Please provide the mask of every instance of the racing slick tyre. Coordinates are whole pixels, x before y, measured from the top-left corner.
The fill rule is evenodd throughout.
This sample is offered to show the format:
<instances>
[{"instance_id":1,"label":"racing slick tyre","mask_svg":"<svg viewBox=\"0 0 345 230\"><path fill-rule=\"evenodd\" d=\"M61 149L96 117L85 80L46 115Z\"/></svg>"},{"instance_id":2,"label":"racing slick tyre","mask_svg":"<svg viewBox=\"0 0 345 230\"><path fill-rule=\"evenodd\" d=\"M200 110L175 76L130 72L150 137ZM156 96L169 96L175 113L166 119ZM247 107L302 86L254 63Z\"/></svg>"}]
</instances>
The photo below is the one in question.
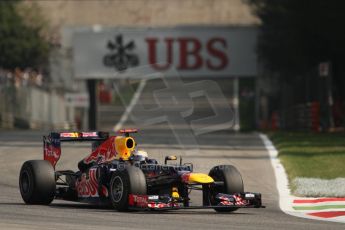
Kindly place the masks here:
<instances>
[{"instance_id":1,"label":"racing slick tyre","mask_svg":"<svg viewBox=\"0 0 345 230\"><path fill-rule=\"evenodd\" d=\"M43 204L47 205L51 203L54 198L55 194L56 187L55 178L55 172L53 166L48 161L42 160L31 160L25 162L22 166L20 172L19 184L20 190L21 195L25 203L30 204Z\"/></svg>"},{"instance_id":2,"label":"racing slick tyre","mask_svg":"<svg viewBox=\"0 0 345 230\"><path fill-rule=\"evenodd\" d=\"M133 166L128 166L122 170L118 170L113 173L111 178L109 188L110 186L110 198L112 206L119 211L124 211L128 210L128 198L129 194L145 195L147 190L146 183L146 179L144 174L140 168Z\"/></svg>"},{"instance_id":3,"label":"racing slick tyre","mask_svg":"<svg viewBox=\"0 0 345 230\"><path fill-rule=\"evenodd\" d=\"M221 165L213 167L210 171L209 174L215 181L220 181L224 183L222 186L219 186L215 187L215 193L222 193L229 194L240 193L244 192L244 187L242 178L240 172L234 166L230 165ZM218 212L231 212L236 210L239 208L213 208ZM211 200L215 200L212 197ZM211 204L214 205L218 205L216 204ZM215 195L217 194L212 194Z\"/></svg>"}]
</instances>

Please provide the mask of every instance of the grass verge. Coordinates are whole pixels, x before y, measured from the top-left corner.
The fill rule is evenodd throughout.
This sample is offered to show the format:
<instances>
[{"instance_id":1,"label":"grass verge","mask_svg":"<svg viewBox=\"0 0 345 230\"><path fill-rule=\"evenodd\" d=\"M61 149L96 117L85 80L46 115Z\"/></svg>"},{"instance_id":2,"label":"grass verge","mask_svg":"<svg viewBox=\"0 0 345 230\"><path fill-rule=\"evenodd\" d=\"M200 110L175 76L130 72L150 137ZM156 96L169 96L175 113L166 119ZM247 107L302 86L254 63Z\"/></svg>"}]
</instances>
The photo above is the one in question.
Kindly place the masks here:
<instances>
[{"instance_id":1,"label":"grass verge","mask_svg":"<svg viewBox=\"0 0 345 230\"><path fill-rule=\"evenodd\" d=\"M345 134L322 133L318 134L314 133L296 132L277 132L268 134L279 152L279 157L286 171L290 182L297 177L317 178L324 179L333 179L341 177L345 177Z\"/></svg>"}]
</instances>

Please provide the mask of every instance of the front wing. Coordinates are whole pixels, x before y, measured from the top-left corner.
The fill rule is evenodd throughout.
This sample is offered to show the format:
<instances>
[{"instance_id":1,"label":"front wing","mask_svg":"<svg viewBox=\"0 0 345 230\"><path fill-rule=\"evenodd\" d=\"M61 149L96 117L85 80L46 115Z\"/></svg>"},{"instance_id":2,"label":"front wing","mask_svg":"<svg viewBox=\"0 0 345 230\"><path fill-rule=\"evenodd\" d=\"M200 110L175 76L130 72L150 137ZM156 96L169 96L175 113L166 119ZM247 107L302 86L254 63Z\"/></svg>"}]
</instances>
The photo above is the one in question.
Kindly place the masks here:
<instances>
[{"instance_id":1,"label":"front wing","mask_svg":"<svg viewBox=\"0 0 345 230\"><path fill-rule=\"evenodd\" d=\"M129 206L129 209L140 210L166 210L189 209L210 209L215 208L219 209L238 208L266 208L262 204L261 198L261 194L255 193L246 192L244 193L228 194L224 194L220 193L215 196L215 201L212 203L216 203L216 205L190 206L185 206L181 200L174 198L170 196L152 195L142 195L130 194L128 202Z\"/></svg>"}]
</instances>

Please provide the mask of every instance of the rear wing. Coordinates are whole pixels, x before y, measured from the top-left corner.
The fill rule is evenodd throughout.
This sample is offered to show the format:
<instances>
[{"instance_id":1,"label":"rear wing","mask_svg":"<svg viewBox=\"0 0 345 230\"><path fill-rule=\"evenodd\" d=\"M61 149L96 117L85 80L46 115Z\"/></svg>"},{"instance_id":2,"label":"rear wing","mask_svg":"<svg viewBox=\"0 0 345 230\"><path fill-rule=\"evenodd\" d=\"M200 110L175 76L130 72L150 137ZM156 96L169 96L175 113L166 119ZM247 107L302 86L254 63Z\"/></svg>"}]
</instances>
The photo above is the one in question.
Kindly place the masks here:
<instances>
[{"instance_id":1,"label":"rear wing","mask_svg":"<svg viewBox=\"0 0 345 230\"><path fill-rule=\"evenodd\" d=\"M55 132L51 132L49 136L53 139L58 139L61 141L90 141L105 140L109 137L109 133L107 132L63 132L59 133Z\"/></svg>"},{"instance_id":2,"label":"rear wing","mask_svg":"<svg viewBox=\"0 0 345 230\"><path fill-rule=\"evenodd\" d=\"M44 160L46 160L50 162L54 168L61 155L61 142L67 142L94 141L101 141L101 142L106 140L110 137L108 132L52 132L47 136L43 136L43 150Z\"/></svg>"}]
</instances>

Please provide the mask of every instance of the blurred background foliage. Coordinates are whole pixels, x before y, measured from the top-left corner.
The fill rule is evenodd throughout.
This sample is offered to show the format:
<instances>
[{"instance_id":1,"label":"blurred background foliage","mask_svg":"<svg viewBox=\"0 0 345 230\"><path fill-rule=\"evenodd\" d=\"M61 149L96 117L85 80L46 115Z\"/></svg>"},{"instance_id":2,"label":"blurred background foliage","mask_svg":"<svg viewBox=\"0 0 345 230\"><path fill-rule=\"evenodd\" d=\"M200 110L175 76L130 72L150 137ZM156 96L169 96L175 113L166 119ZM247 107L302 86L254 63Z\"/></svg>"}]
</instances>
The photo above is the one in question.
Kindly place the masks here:
<instances>
[{"instance_id":1,"label":"blurred background foliage","mask_svg":"<svg viewBox=\"0 0 345 230\"><path fill-rule=\"evenodd\" d=\"M0 1L0 68L13 69L17 67L23 68L30 67L38 67L42 66L47 62L49 54L49 44L45 38L46 24L40 14L36 4L30 7L20 4L21 1L16 0L14 1Z\"/></svg>"},{"instance_id":2,"label":"blurred background foliage","mask_svg":"<svg viewBox=\"0 0 345 230\"><path fill-rule=\"evenodd\" d=\"M320 107L320 129L325 131L333 128L334 124L345 129L345 93L344 89L345 85L345 67L344 63L345 57L345 16L344 12L345 6L345 1L338 0L244 0L249 3L254 13L261 20L257 49L260 65L264 70L261 91L262 95L268 97L267 102L269 109L265 112L271 116L275 115L279 128L298 129L306 129L300 125L300 121L312 103L318 103ZM320 63L329 65L326 76L320 77Z\"/></svg>"},{"instance_id":3,"label":"blurred background foliage","mask_svg":"<svg viewBox=\"0 0 345 230\"><path fill-rule=\"evenodd\" d=\"M275 71L290 73L303 73L318 65L319 62L330 61L335 69L344 68L343 61L345 58L345 16L344 12L345 6L345 1L339 0L278 0L247 0L252 6L256 15L259 17L262 23L258 49L260 55L269 68Z\"/></svg>"}]
</instances>

